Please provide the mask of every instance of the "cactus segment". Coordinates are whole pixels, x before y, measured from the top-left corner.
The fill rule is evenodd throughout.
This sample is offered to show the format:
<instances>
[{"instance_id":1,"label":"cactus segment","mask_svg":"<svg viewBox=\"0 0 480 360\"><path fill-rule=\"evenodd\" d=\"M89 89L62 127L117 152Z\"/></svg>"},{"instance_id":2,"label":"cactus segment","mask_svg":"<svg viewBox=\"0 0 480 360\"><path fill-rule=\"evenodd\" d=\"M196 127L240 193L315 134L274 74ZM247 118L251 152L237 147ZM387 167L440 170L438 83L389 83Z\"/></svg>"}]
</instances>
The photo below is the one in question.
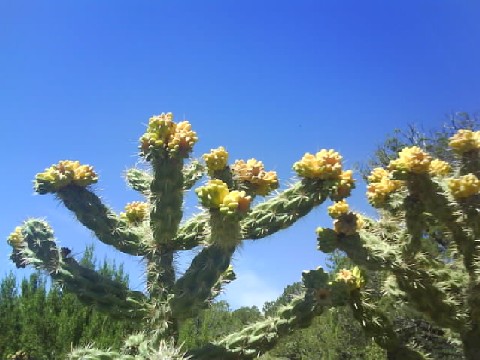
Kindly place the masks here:
<instances>
[{"instance_id":1,"label":"cactus segment","mask_svg":"<svg viewBox=\"0 0 480 360\"><path fill-rule=\"evenodd\" d=\"M144 315L143 304L145 297L141 292L129 290L126 286L119 282L108 278L99 274L95 271L82 266L69 256L66 248L58 249L50 226L45 221L34 219L26 221L20 228L22 238L21 245L13 249L17 265L22 267L28 264L38 269L47 271L53 279L62 284L67 290L75 293L84 303L98 305L113 316L139 319Z\"/></svg>"},{"instance_id":2,"label":"cactus segment","mask_svg":"<svg viewBox=\"0 0 480 360\"><path fill-rule=\"evenodd\" d=\"M57 191L56 194L66 207L75 214L76 218L85 226L94 232L97 237L103 242L114 247L121 252L133 255L142 255L146 251L141 239L141 234L132 229L125 226L123 221L112 211L104 205L97 195L87 189L77 186L68 186Z\"/></svg>"}]
</instances>

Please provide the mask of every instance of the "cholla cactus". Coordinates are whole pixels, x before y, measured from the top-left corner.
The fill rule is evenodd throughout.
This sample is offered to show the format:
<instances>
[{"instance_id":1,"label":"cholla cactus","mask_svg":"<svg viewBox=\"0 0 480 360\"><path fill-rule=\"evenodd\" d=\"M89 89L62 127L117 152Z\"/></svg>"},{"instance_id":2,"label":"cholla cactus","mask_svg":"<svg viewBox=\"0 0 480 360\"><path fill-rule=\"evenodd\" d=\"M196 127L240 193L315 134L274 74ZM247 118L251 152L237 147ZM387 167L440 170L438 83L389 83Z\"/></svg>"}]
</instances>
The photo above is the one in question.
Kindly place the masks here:
<instances>
[{"instance_id":1,"label":"cholla cactus","mask_svg":"<svg viewBox=\"0 0 480 360\"><path fill-rule=\"evenodd\" d=\"M131 169L126 174L128 184L145 197L145 202L132 202L125 207L125 212L118 214L104 204L91 187L99 179L92 167L73 161L62 161L35 176L35 190L40 194L52 193L102 242L126 254L143 257L146 264L147 288L145 292L133 291L121 284L79 264L69 253L68 249L58 247L52 229L44 220L28 219L9 236L8 241L13 249L11 258L20 268L29 265L46 271L67 290L76 293L79 299L117 317L145 323L143 335L135 335L126 341L124 349L118 352L91 348L74 350L70 358L95 359L129 359L144 353L141 358L160 359L170 348L177 358L183 357L177 346L178 328L184 320L197 316L220 293L222 286L235 279L230 263L235 250L245 241L264 238L290 226L328 198L339 201L348 196L354 185L352 171L342 169L341 156L333 150L322 150L316 155L307 155L293 166L301 179L282 192L278 192L263 201L258 198L272 193L279 185L276 172L265 170L263 162L253 159L235 162L230 167L227 162L228 154L224 148L219 148L204 156L206 167L195 160L186 162L198 137L187 121L175 123L171 113L151 117L146 132L140 138L140 156L149 163L151 170ZM329 277L321 268L304 273L305 293L294 300L274 317L253 325L203 348L189 351L187 355L194 359L252 359L272 348L279 338L297 328L305 327L329 305L346 301L343 290L347 283L328 283ZM190 219L183 219L182 207L184 195L206 173L211 179L195 190L204 210ZM201 247L183 275L175 273L174 260L176 253ZM337 208L341 231L356 231L358 224Z\"/></svg>"},{"instance_id":2,"label":"cholla cactus","mask_svg":"<svg viewBox=\"0 0 480 360\"><path fill-rule=\"evenodd\" d=\"M382 214L379 221L363 218L363 228L351 228L347 231L336 224L334 229L317 228L320 251L329 252L340 249L361 268L371 271L385 271L391 274L383 290L404 300L440 327L448 329L460 339L467 359L480 359L480 209L480 149L479 132L461 130L449 140L451 148L457 154L458 162L451 164L433 158L423 150L415 146L403 149L386 169L375 168L368 178L367 198ZM354 315L378 344L388 350L391 359L422 359L419 350L402 344L390 321L369 298L369 293L362 290L361 282L356 281L358 270L342 270L335 281L347 284L346 293ZM338 203L328 211L339 220L348 215L346 206Z\"/></svg>"}]
</instances>

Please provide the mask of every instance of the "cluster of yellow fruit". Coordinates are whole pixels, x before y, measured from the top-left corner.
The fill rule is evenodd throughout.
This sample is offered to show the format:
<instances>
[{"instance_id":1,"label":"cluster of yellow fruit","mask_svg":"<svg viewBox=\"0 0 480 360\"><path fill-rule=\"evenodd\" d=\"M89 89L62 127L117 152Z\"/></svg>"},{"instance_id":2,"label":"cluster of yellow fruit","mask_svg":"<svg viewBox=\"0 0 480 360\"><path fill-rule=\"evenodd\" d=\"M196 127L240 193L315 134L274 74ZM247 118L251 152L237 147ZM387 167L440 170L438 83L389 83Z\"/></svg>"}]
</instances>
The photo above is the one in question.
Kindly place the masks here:
<instances>
[{"instance_id":1,"label":"cluster of yellow fruit","mask_svg":"<svg viewBox=\"0 0 480 360\"><path fill-rule=\"evenodd\" d=\"M480 131L476 131L461 129L453 136L449 140L449 145L456 153L462 154L474 150L480 150Z\"/></svg>"},{"instance_id":2,"label":"cluster of yellow fruit","mask_svg":"<svg viewBox=\"0 0 480 360\"><path fill-rule=\"evenodd\" d=\"M328 207L328 212L329 216L335 219L339 218L340 216L349 212L349 206L345 200L341 200L341 201L336 202L332 205Z\"/></svg>"},{"instance_id":3,"label":"cluster of yellow fruit","mask_svg":"<svg viewBox=\"0 0 480 360\"><path fill-rule=\"evenodd\" d=\"M345 269L341 269L336 275L334 282L347 284L350 291L360 289L364 287L366 282L365 277L363 276L359 267L355 266L352 270Z\"/></svg>"},{"instance_id":4,"label":"cluster of yellow fruit","mask_svg":"<svg viewBox=\"0 0 480 360\"><path fill-rule=\"evenodd\" d=\"M458 178L449 179L448 184L449 189L454 198L459 199L464 199L476 195L480 194L480 181L475 175L470 173L470 174L465 175Z\"/></svg>"},{"instance_id":5,"label":"cluster of yellow fruit","mask_svg":"<svg viewBox=\"0 0 480 360\"><path fill-rule=\"evenodd\" d=\"M7 242L13 247L17 249L20 246L24 239L22 232L22 228L19 226L18 225L12 233L11 233L7 239Z\"/></svg>"},{"instance_id":6,"label":"cluster of yellow fruit","mask_svg":"<svg viewBox=\"0 0 480 360\"><path fill-rule=\"evenodd\" d=\"M294 164L293 167L299 176L310 179L320 179L324 180L333 179L338 179L342 172L342 156L337 152L332 149L329 150L323 149L314 155L309 153L305 154L302 159Z\"/></svg>"},{"instance_id":7,"label":"cluster of yellow fruit","mask_svg":"<svg viewBox=\"0 0 480 360\"><path fill-rule=\"evenodd\" d=\"M314 155L309 153L305 154L302 159L294 164L293 168L299 176L307 179L316 180L333 180L337 183L333 187L331 197L334 200L340 200L349 196L351 191L355 185L355 181L353 178L353 172L350 170L342 171L342 156L337 152L332 149L329 150L323 149Z\"/></svg>"},{"instance_id":8,"label":"cluster of yellow fruit","mask_svg":"<svg viewBox=\"0 0 480 360\"><path fill-rule=\"evenodd\" d=\"M332 205L328 207L328 213L334 220L334 231L338 234L353 235L359 231L363 226L364 222L361 216L350 211L349 205L345 200L341 200L336 202Z\"/></svg>"},{"instance_id":9,"label":"cluster of yellow fruit","mask_svg":"<svg viewBox=\"0 0 480 360\"><path fill-rule=\"evenodd\" d=\"M163 113L160 115L151 117L145 134L140 139L140 148L141 154L148 158L154 150L166 150L172 157L177 155L177 154L183 157L187 157L198 139L196 133L191 129L191 125L188 121L184 121L177 123L173 122L173 113Z\"/></svg>"},{"instance_id":10,"label":"cluster of yellow fruit","mask_svg":"<svg viewBox=\"0 0 480 360\"><path fill-rule=\"evenodd\" d=\"M388 166L388 170L381 168L374 169L368 178L367 196L370 203L375 206L379 206L383 204L391 193L401 188L404 184L401 180L392 180L392 172L396 171L400 171L418 174L427 174L440 177L449 175L452 171L450 164L444 161L438 159L434 159L426 152L416 146L404 148L400 151L397 159L391 161ZM474 174L470 173L460 177L448 179L447 182L449 189L454 198L459 199L463 199L480 194L480 181ZM480 131L460 130L449 139L449 146L457 153L462 154L480 149Z\"/></svg>"},{"instance_id":11,"label":"cluster of yellow fruit","mask_svg":"<svg viewBox=\"0 0 480 360\"><path fill-rule=\"evenodd\" d=\"M234 174L234 178L239 181L247 184L249 188L251 188L255 194L263 196L267 195L272 191L278 188L279 184L277 175L275 171L266 171L262 162L253 158L246 161L242 160L237 160L232 166L232 170Z\"/></svg>"},{"instance_id":12,"label":"cluster of yellow fruit","mask_svg":"<svg viewBox=\"0 0 480 360\"><path fill-rule=\"evenodd\" d=\"M388 169L392 171L404 171L412 173L421 174L428 173L433 176L444 176L449 174L452 170L450 164L444 161L438 159L434 159L426 152L417 146L413 146L411 147L406 147L399 152L397 159L390 161Z\"/></svg>"},{"instance_id":13,"label":"cluster of yellow fruit","mask_svg":"<svg viewBox=\"0 0 480 360\"><path fill-rule=\"evenodd\" d=\"M98 176L90 165L80 165L79 161L64 160L48 168L44 172L36 174L35 183L36 192L42 193L53 192L68 185L73 184L84 187L92 184L98 182Z\"/></svg>"},{"instance_id":14,"label":"cluster of yellow fruit","mask_svg":"<svg viewBox=\"0 0 480 360\"><path fill-rule=\"evenodd\" d=\"M223 146L216 149L212 149L210 153L203 155L203 158L206 163L209 174L211 174L216 171L220 171L226 168L228 161L228 153Z\"/></svg>"},{"instance_id":15,"label":"cluster of yellow fruit","mask_svg":"<svg viewBox=\"0 0 480 360\"><path fill-rule=\"evenodd\" d=\"M227 216L243 215L247 213L250 208L251 197L246 195L245 191L229 190L227 184L218 179L212 179L207 184L196 189L196 192L202 205L207 208L212 209L219 209L221 213Z\"/></svg>"},{"instance_id":16,"label":"cluster of yellow fruit","mask_svg":"<svg viewBox=\"0 0 480 360\"><path fill-rule=\"evenodd\" d=\"M125 212L120 213L120 217L130 224L138 224L142 222L146 218L148 211L149 207L148 203L136 201L129 203L125 206Z\"/></svg>"},{"instance_id":17,"label":"cluster of yellow fruit","mask_svg":"<svg viewBox=\"0 0 480 360\"><path fill-rule=\"evenodd\" d=\"M403 181L391 179L391 173L385 169L381 168L374 168L368 178L369 183L367 187L367 197L369 202L374 206L378 206L384 203L388 196L389 195L403 186Z\"/></svg>"}]
</instances>

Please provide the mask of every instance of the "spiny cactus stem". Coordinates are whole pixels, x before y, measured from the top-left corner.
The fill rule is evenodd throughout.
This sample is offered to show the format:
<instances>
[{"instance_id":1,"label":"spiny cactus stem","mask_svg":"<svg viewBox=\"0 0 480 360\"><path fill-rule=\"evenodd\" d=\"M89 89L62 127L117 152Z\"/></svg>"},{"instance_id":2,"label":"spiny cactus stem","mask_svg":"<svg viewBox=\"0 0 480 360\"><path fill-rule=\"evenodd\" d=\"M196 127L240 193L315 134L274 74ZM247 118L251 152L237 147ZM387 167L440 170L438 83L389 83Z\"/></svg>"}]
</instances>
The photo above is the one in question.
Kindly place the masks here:
<instances>
[{"instance_id":1,"label":"spiny cactus stem","mask_svg":"<svg viewBox=\"0 0 480 360\"><path fill-rule=\"evenodd\" d=\"M425 226L423 214L424 209L422 204L417 196L411 194L406 197L404 201L405 215L407 230L407 243L403 250L403 256L413 257L417 252L421 250L422 245L421 243Z\"/></svg>"},{"instance_id":2,"label":"spiny cactus stem","mask_svg":"<svg viewBox=\"0 0 480 360\"><path fill-rule=\"evenodd\" d=\"M387 350L388 355L388 359L397 360L423 360L424 358L421 354L414 350L409 348L400 342L389 319L381 312L377 310L374 306L365 303L359 289L351 291L349 304L356 319L363 327L367 334L371 336L378 345Z\"/></svg>"},{"instance_id":3,"label":"spiny cactus stem","mask_svg":"<svg viewBox=\"0 0 480 360\"><path fill-rule=\"evenodd\" d=\"M476 252L474 241L469 234L468 230L463 227L459 217L460 209L445 196L442 188L428 176L424 175L415 175L411 177L411 181L415 183L415 186L418 190L418 194L427 211L433 214L439 222L443 223L450 231L454 240L463 256L464 265L471 277L475 275L474 260Z\"/></svg>"},{"instance_id":4,"label":"spiny cactus stem","mask_svg":"<svg viewBox=\"0 0 480 360\"><path fill-rule=\"evenodd\" d=\"M323 183L319 181L311 181L306 180L295 183L291 188L286 190L274 197L254 207L249 214L241 223L243 239L260 239L272 234L280 230L288 227L307 214L315 207L323 203L330 193L330 189Z\"/></svg>"},{"instance_id":5,"label":"spiny cactus stem","mask_svg":"<svg viewBox=\"0 0 480 360\"><path fill-rule=\"evenodd\" d=\"M196 316L200 310L209 305L205 302L212 297L212 289L221 276L227 269L230 264L231 258L235 250L235 246L229 246L212 244L201 251L193 260L190 266L182 277L177 280L173 290L174 296L171 302L172 310L175 318L182 320Z\"/></svg>"},{"instance_id":6,"label":"spiny cactus stem","mask_svg":"<svg viewBox=\"0 0 480 360\"><path fill-rule=\"evenodd\" d=\"M183 160L176 158L163 158L161 159L153 159L152 162L154 173L150 188L150 199L151 205L150 222L155 242L159 246L166 244L175 238L182 217L183 187Z\"/></svg>"},{"instance_id":7,"label":"spiny cactus stem","mask_svg":"<svg viewBox=\"0 0 480 360\"><path fill-rule=\"evenodd\" d=\"M287 335L295 329L308 327L313 319L324 312L324 308L318 305L314 297L312 292L307 291L304 295L296 298L289 304L281 308L276 316L261 321L248 326L237 333L232 334L213 344L209 344L201 348L193 350L188 354L197 360L253 359L273 348L277 343L280 338Z\"/></svg>"},{"instance_id":8,"label":"spiny cactus stem","mask_svg":"<svg viewBox=\"0 0 480 360\"><path fill-rule=\"evenodd\" d=\"M126 228L119 220L116 214L105 206L99 198L99 197L89 190L83 187L77 186L72 184L58 190L56 194L66 207L75 214L78 220L85 226L94 232L99 239L106 244L111 245L121 252L133 255L143 255L145 250L138 235L131 230Z\"/></svg>"}]
</instances>

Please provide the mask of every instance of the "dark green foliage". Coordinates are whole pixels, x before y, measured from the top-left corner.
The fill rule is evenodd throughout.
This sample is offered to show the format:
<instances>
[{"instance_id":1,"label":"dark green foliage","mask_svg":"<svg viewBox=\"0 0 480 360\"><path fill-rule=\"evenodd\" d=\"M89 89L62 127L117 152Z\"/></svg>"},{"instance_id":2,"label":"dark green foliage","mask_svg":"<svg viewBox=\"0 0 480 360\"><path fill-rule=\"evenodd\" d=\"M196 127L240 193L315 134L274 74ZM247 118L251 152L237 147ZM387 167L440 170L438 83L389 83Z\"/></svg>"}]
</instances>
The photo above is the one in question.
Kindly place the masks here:
<instances>
[{"instance_id":1,"label":"dark green foliage","mask_svg":"<svg viewBox=\"0 0 480 360\"><path fill-rule=\"evenodd\" d=\"M78 300L74 294L64 292L59 286L47 283L47 277L37 272L30 275L29 279L23 279L18 286L16 277L11 273L0 282L0 318L2 318L0 336L0 359L5 359L16 354L15 359L33 359L64 360L67 354L73 346L84 345L95 342L96 346L103 348L119 348L125 336L133 331L137 330L132 322L115 320L99 312L92 307L85 306ZM104 261L98 270L103 275L127 283L129 278L124 274L122 266L117 266ZM93 247L88 247L81 262L83 265L93 269L96 262L93 258ZM21 355L22 350L25 354Z\"/></svg>"}]
</instances>

